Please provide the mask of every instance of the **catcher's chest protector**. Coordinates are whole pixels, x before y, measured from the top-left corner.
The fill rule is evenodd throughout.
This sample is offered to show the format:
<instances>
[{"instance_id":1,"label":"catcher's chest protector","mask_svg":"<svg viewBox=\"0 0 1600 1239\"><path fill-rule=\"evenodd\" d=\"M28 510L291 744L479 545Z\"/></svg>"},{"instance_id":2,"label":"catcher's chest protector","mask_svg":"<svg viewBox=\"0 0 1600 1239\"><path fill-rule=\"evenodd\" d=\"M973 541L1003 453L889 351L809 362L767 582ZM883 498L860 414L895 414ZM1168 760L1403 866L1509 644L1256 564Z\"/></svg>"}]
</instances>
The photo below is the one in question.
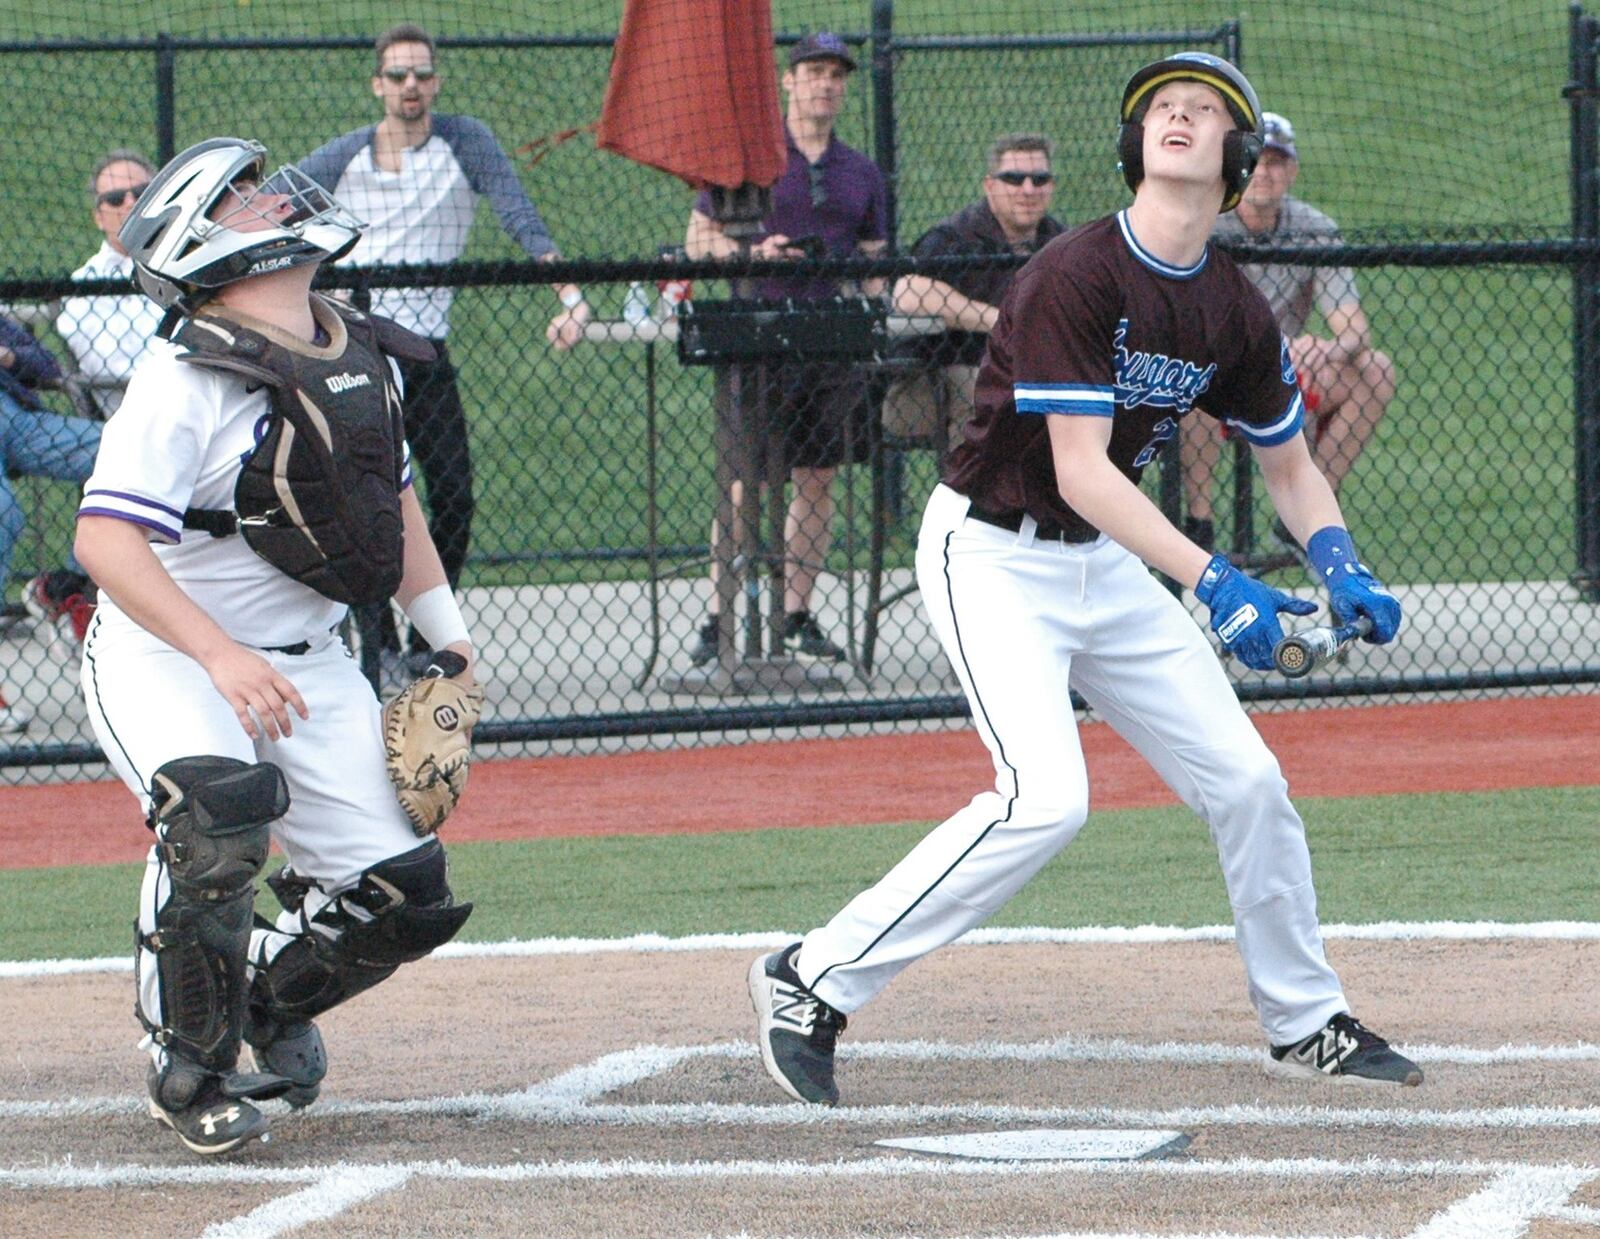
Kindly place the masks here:
<instances>
[{"instance_id":1,"label":"catcher's chest protector","mask_svg":"<svg viewBox=\"0 0 1600 1239\"><path fill-rule=\"evenodd\" d=\"M188 350L181 359L197 366L226 371L269 388L272 414L264 433L244 465L235 488L235 512L189 509L183 524L219 536L240 533L252 550L283 573L336 601L354 605L387 601L399 587L403 571L403 533L400 499L403 458L403 413L386 354L426 361L434 356L431 344L392 323L316 297L317 318L331 338L326 346L309 345L254 319L249 327L223 310L186 321L172 339Z\"/></svg>"}]
</instances>

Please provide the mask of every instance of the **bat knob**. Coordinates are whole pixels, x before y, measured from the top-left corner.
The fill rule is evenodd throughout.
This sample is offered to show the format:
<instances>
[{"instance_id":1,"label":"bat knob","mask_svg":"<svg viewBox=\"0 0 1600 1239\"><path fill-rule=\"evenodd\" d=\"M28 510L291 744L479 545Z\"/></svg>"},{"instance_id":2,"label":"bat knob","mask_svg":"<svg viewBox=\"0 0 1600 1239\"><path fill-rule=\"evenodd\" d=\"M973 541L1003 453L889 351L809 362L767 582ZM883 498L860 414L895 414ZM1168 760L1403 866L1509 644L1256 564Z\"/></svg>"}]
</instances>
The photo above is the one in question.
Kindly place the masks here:
<instances>
[{"instance_id":1,"label":"bat knob","mask_svg":"<svg viewBox=\"0 0 1600 1239\"><path fill-rule=\"evenodd\" d=\"M1280 640L1273 650L1274 663L1278 670L1288 678L1299 678L1308 674L1315 665L1315 656L1310 644L1298 636L1290 635Z\"/></svg>"}]
</instances>

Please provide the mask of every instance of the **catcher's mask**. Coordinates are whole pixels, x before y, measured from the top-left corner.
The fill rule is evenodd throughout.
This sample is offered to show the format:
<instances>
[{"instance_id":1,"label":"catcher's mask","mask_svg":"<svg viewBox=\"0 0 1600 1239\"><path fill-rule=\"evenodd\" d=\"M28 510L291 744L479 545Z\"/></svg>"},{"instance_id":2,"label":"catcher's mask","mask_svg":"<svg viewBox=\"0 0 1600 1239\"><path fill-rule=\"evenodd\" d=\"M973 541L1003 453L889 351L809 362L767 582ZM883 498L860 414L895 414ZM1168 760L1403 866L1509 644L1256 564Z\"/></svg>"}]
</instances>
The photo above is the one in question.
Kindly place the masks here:
<instances>
[{"instance_id":1,"label":"catcher's mask","mask_svg":"<svg viewBox=\"0 0 1600 1239\"><path fill-rule=\"evenodd\" d=\"M1171 81L1197 81L1219 92L1237 128L1224 139L1222 169L1225 191L1220 211L1224 213L1237 206L1263 150L1262 113L1255 90L1239 69L1225 59L1203 52L1183 52L1147 65L1134 73L1123 90L1118 147L1121 171L1130 189L1136 190L1143 179L1143 120L1154 92Z\"/></svg>"},{"instance_id":2,"label":"catcher's mask","mask_svg":"<svg viewBox=\"0 0 1600 1239\"><path fill-rule=\"evenodd\" d=\"M190 315L222 286L253 276L337 258L348 252L361 237L362 224L341 204L292 164L266 176L266 148L252 140L224 137L205 140L176 155L153 179L119 232L120 241L134 261L137 287L164 309ZM240 201L224 218L213 218L219 204L231 189Z\"/></svg>"}]
</instances>

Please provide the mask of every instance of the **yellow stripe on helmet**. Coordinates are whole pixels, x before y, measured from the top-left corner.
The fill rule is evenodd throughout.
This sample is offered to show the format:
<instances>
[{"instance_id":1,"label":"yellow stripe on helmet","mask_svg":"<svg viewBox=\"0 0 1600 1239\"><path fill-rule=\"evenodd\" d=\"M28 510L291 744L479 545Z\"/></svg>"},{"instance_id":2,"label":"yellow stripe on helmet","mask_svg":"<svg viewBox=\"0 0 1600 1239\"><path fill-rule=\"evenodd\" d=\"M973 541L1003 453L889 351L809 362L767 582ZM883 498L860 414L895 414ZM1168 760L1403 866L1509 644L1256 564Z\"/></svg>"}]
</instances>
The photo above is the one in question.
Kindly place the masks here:
<instances>
[{"instance_id":1,"label":"yellow stripe on helmet","mask_svg":"<svg viewBox=\"0 0 1600 1239\"><path fill-rule=\"evenodd\" d=\"M1129 100L1123 111L1122 121L1130 121L1142 101L1162 86L1172 81L1187 80L1198 81L1215 89L1236 107L1239 113L1247 117L1252 130L1260 128L1260 118L1256 116L1247 98L1226 78L1207 71L1202 68L1185 68L1170 71L1153 77Z\"/></svg>"}]
</instances>

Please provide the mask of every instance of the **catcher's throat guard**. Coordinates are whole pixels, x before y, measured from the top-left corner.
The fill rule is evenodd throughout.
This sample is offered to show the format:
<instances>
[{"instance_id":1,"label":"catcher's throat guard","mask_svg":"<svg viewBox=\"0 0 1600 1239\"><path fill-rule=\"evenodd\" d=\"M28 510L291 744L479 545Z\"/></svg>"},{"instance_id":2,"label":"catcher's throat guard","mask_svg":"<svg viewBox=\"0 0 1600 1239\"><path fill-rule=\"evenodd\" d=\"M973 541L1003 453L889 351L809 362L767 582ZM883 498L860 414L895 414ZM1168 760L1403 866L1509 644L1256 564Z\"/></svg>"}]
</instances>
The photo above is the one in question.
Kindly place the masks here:
<instances>
[{"instance_id":1,"label":"catcher's throat guard","mask_svg":"<svg viewBox=\"0 0 1600 1239\"><path fill-rule=\"evenodd\" d=\"M236 482L233 510L190 508L184 515L184 526L222 537L239 533L254 552L285 574L333 600L355 606L385 601L398 589L403 572L403 523L400 506L404 462L402 409L387 357L427 360L435 354L429 342L393 324L314 295L313 311L328 340L324 345L309 344L259 320L214 305L183 324L172 338L187 350L180 359L199 367L225 372L268 388L272 415Z\"/></svg>"}]
</instances>

